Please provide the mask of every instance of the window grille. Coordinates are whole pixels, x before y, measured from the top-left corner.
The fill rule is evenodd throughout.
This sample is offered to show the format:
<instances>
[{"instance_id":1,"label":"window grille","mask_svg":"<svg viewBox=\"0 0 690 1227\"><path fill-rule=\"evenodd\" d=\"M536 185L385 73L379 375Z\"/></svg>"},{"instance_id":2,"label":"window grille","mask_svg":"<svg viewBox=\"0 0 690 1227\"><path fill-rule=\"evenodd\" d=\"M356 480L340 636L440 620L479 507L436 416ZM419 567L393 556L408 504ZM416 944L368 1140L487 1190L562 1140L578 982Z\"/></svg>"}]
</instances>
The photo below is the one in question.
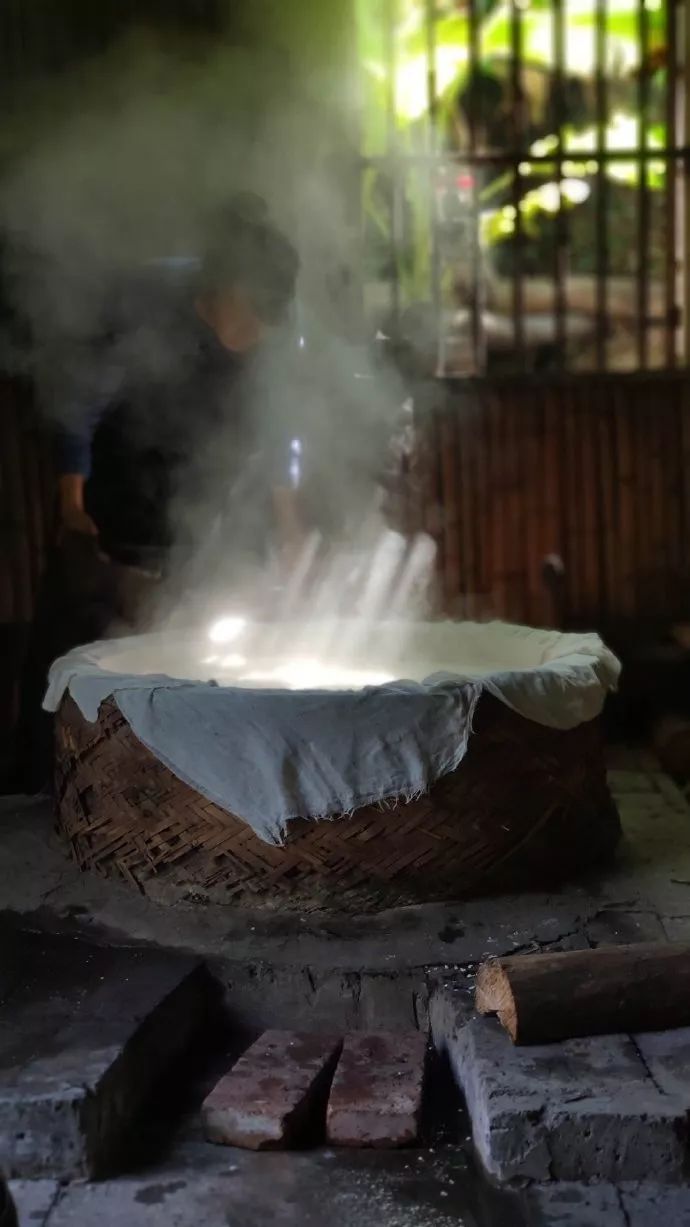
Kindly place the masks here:
<instances>
[{"instance_id":1,"label":"window grille","mask_svg":"<svg viewBox=\"0 0 690 1227\"><path fill-rule=\"evenodd\" d=\"M429 359L436 373L450 376L495 371L673 369L683 354L686 131L682 50L685 39L685 4L670 0L357 0L358 55L363 84L362 210L365 308L378 327L404 337Z\"/></svg>"}]
</instances>

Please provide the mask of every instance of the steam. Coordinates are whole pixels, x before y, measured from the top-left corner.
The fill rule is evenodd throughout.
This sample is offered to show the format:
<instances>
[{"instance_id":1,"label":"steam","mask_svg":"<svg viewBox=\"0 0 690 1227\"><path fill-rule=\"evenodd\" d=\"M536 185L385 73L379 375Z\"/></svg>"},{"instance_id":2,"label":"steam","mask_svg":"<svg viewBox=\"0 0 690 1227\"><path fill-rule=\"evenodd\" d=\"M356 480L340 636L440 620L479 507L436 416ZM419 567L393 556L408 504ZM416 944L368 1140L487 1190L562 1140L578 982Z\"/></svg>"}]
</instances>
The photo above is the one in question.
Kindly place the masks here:
<instances>
[{"instance_id":1,"label":"steam","mask_svg":"<svg viewBox=\"0 0 690 1227\"><path fill-rule=\"evenodd\" d=\"M351 168L334 157L348 131L354 148L354 105L345 76L325 82L317 71L292 82L280 61L253 50L164 49L149 39L135 38L86 68L50 100L50 114L29 108L34 123L0 206L13 306L26 326L5 358L37 379L43 411L59 423L74 424L86 403L120 391L121 371L144 387L148 379L176 381L180 365L179 339L152 319L150 301L127 291L135 276L165 260L166 274L183 283L193 270L213 216L239 190L252 189L266 200L272 219L294 240L304 267L295 310L287 328L270 339L247 377L258 456L236 482L228 479L237 442L231 410L210 439L199 443L179 484L173 512L180 548L151 615L157 625L214 625L222 653L226 631L245 615L300 620L313 644L315 625L346 609L355 617L349 641L339 647L353 659L366 640L367 626L384 616L402 619L423 609L434 549L426 538L411 543L384 527L378 482L407 391L398 376L375 356L353 326L357 252L352 219ZM269 468L271 483L299 490L313 520L313 531L286 579L275 557L258 563L252 546ZM322 641L318 653L333 653L335 644Z\"/></svg>"},{"instance_id":2,"label":"steam","mask_svg":"<svg viewBox=\"0 0 690 1227\"><path fill-rule=\"evenodd\" d=\"M61 83L54 83L48 99L26 99L25 151L17 156L0 205L0 221L9 250L7 263L14 302L32 328L32 362L90 341L133 273L162 258L175 262L182 276L203 246L211 219L236 191L251 188L266 199L276 223L292 235L301 253L317 312L332 292L332 282L319 291L313 264L322 257L329 232L331 272L344 257L343 246L352 229L345 222L343 197L330 163L324 172L330 132L335 121L326 101L312 96L319 82L305 78L292 84L284 61L256 50L196 45L173 48L142 35L132 38ZM136 302L126 302L130 320L126 337L145 373L172 356L134 343L152 321L136 317Z\"/></svg>"}]
</instances>

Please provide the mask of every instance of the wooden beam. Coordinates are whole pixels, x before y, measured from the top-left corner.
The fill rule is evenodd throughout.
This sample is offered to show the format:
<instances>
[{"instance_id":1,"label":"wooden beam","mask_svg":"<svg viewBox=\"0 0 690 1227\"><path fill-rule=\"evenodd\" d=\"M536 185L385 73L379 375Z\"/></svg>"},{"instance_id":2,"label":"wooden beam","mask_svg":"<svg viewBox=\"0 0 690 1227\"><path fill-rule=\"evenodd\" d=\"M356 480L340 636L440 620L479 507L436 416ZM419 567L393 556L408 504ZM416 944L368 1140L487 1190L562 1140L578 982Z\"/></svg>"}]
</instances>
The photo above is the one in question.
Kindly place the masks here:
<instances>
[{"instance_id":1,"label":"wooden beam","mask_svg":"<svg viewBox=\"0 0 690 1227\"><path fill-rule=\"evenodd\" d=\"M478 969L475 1006L480 1014L495 1014L516 1044L543 1044L581 1036L671 1029L690 1025L690 943L642 943L627 946L603 947L592 950L530 955L489 961Z\"/></svg>"}]
</instances>

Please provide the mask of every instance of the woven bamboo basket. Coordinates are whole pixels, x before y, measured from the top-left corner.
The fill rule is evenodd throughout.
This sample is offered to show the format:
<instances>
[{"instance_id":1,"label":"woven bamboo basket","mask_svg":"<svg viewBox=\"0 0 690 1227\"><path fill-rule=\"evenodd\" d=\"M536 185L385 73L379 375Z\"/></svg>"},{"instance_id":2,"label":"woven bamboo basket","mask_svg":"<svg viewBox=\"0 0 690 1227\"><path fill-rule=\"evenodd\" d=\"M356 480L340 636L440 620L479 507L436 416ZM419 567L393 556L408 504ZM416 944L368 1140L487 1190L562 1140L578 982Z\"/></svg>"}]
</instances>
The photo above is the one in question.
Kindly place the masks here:
<instances>
[{"instance_id":1,"label":"woven bamboo basket","mask_svg":"<svg viewBox=\"0 0 690 1227\"><path fill-rule=\"evenodd\" d=\"M265 844L244 821L222 810L180 780L139 742L112 699L102 704L97 722L87 723L69 696L57 712L57 823L79 868L121 878L160 899L201 898L220 902L308 911L321 909L369 911L420 901L447 900L517 889L545 889L611 855L620 835L619 819L607 787L602 740L598 720L563 733L526 720L486 694L480 699L467 755L458 769L435 783L425 796L412 802L370 806L327 821L293 820L284 847Z\"/></svg>"}]
</instances>

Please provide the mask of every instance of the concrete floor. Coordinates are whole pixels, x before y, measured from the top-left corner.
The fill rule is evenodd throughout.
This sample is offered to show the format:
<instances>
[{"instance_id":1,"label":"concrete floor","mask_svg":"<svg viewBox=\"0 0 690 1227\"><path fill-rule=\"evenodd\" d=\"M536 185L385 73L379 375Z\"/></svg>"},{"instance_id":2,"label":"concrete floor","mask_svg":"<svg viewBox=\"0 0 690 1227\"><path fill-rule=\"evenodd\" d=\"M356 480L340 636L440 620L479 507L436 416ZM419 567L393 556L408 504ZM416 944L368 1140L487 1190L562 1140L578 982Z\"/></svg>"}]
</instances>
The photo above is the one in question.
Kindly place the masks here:
<instances>
[{"instance_id":1,"label":"concrete floor","mask_svg":"<svg viewBox=\"0 0 690 1227\"><path fill-rule=\"evenodd\" d=\"M657 1227L661 1221L669 1227L690 1227L690 1193L687 1189L647 1185L566 1185L536 1186L513 1193L499 1193L478 1179L463 1150L388 1153L361 1152L349 1154L328 1151L300 1154L258 1154L213 1147L191 1137L181 1140L167 1161L144 1175L132 1175L98 1184L77 1183L62 1187L53 1181L11 1182L20 1227L326 1227L484 1227Z\"/></svg>"},{"instance_id":2,"label":"concrete floor","mask_svg":"<svg viewBox=\"0 0 690 1227\"><path fill-rule=\"evenodd\" d=\"M371 917L269 915L188 902L169 907L137 894L124 885L81 875L70 865L53 834L49 803L5 800L0 804L0 896L4 908L29 924L112 944L150 944L204 955L223 984L232 1015L243 1025L322 1026L337 1021L340 1028L426 1025L429 1000L435 989L486 955L545 948L576 948L607 941L690 939L690 805L647 756L625 754L615 761L612 782L626 834L615 866L555 893L401 909ZM674 1227L690 1227L690 1189L538 1186L516 1195L494 1195L476 1177L462 1148L417 1155L336 1156L327 1152L291 1156L238 1154L205 1145L191 1129L163 1164L149 1173L99 1185L58 1186L49 1182L14 1187L24 1222L52 1227L165 1223L167 1227L263 1227L269 1224L330 1224L334 1227L441 1227L461 1221L469 1227L645 1227L663 1216Z\"/></svg>"},{"instance_id":3,"label":"concrete floor","mask_svg":"<svg viewBox=\"0 0 690 1227\"><path fill-rule=\"evenodd\" d=\"M386 1154L364 1153L350 1155L326 1151L312 1154L255 1154L231 1151L190 1140L181 1143L169 1161L147 1176L133 1176L101 1184L76 1184L63 1189L50 1182L11 1185L20 1214L20 1227L154 1227L322 1227L430 1227L522 1227L526 1222L518 1198L497 1198L487 1189L480 1190L463 1153Z\"/></svg>"}]
</instances>

